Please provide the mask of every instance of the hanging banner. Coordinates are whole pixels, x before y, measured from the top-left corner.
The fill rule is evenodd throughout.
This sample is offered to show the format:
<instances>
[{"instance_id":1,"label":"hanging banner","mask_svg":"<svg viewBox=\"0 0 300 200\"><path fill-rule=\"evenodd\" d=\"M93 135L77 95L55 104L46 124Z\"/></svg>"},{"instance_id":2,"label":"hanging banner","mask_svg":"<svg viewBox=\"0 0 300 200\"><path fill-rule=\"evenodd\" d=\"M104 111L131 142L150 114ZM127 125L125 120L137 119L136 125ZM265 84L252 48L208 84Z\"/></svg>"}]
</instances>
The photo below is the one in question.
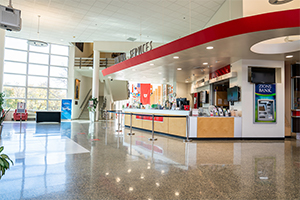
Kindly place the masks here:
<instances>
[{"instance_id":1,"label":"hanging banner","mask_svg":"<svg viewBox=\"0 0 300 200\"><path fill-rule=\"evenodd\" d=\"M140 84L141 90L141 95L140 100L141 98L141 102L143 105L150 104L150 92L151 84Z\"/></svg>"},{"instance_id":2,"label":"hanging banner","mask_svg":"<svg viewBox=\"0 0 300 200\"><path fill-rule=\"evenodd\" d=\"M61 115L61 119L71 119L72 105L72 99L62 99L61 110L62 111Z\"/></svg>"},{"instance_id":3,"label":"hanging banner","mask_svg":"<svg viewBox=\"0 0 300 200\"><path fill-rule=\"evenodd\" d=\"M276 84L255 84L255 92L254 99L255 103L254 112L254 123L276 123Z\"/></svg>"}]
</instances>

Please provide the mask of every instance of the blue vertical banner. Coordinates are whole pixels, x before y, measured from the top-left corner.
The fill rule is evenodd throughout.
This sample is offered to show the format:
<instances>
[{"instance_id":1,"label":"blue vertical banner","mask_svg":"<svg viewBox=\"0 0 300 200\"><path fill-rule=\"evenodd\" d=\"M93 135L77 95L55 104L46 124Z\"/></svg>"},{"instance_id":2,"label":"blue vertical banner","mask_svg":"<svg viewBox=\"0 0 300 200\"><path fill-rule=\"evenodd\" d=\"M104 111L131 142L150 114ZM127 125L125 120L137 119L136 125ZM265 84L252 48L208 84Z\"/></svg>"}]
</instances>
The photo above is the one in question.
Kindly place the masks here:
<instances>
[{"instance_id":1,"label":"blue vertical banner","mask_svg":"<svg viewBox=\"0 0 300 200\"><path fill-rule=\"evenodd\" d=\"M254 123L276 123L276 84L255 84L255 95L254 99L255 103L254 119Z\"/></svg>"},{"instance_id":2,"label":"blue vertical banner","mask_svg":"<svg viewBox=\"0 0 300 200\"><path fill-rule=\"evenodd\" d=\"M61 109L62 113L61 115L61 119L71 119L72 105L72 99L62 99Z\"/></svg>"}]
</instances>

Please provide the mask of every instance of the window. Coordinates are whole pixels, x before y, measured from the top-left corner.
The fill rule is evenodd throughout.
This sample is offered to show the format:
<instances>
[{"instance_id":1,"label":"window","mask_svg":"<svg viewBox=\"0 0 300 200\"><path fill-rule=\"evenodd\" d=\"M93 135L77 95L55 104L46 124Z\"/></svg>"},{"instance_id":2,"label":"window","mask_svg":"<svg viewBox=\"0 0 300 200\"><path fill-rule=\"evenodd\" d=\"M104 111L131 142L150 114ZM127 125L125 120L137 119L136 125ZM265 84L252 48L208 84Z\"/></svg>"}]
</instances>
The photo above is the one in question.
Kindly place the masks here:
<instances>
[{"instance_id":1,"label":"window","mask_svg":"<svg viewBox=\"0 0 300 200\"><path fill-rule=\"evenodd\" d=\"M4 107L7 108L16 109L17 103L21 101L26 102L28 110L61 110L61 99L66 98L67 96L68 70L68 63L69 47L67 46L57 45L51 44L46 47L37 47L28 45L27 40L10 37L5 37L4 68L3 88L5 93L5 102Z\"/></svg>"}]
</instances>

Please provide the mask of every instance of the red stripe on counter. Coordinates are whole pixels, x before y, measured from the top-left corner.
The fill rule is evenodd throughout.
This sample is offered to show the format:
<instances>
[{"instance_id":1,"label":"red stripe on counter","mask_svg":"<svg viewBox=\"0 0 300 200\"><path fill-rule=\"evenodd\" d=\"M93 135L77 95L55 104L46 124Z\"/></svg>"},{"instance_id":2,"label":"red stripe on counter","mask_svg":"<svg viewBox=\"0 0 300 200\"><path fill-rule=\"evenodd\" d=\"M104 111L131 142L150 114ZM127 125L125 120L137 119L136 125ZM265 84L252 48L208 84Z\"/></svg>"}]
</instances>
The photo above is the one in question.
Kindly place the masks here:
<instances>
[{"instance_id":1,"label":"red stripe on counter","mask_svg":"<svg viewBox=\"0 0 300 200\"><path fill-rule=\"evenodd\" d=\"M216 25L202 30L169 43L161 46L137 56L102 70L104 76L120 71L133 66L137 65L172 54L200 45L217 40L238 35L243 34L254 32L261 31L276 29L298 27L300 26L300 9L295 9L293 10L289 10L269 13L247 17L242 18L233 20Z\"/></svg>"},{"instance_id":2,"label":"red stripe on counter","mask_svg":"<svg viewBox=\"0 0 300 200\"><path fill-rule=\"evenodd\" d=\"M300 111L292 111L292 116L300 116Z\"/></svg>"}]
</instances>

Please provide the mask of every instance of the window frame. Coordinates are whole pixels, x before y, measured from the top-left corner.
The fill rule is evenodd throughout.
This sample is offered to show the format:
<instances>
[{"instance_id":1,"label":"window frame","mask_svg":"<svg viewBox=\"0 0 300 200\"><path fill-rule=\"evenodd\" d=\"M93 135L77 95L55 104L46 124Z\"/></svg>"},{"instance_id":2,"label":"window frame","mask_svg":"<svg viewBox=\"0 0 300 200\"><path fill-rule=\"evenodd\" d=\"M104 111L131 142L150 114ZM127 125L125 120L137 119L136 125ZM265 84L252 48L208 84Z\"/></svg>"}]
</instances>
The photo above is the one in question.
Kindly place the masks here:
<instances>
[{"instance_id":1,"label":"window frame","mask_svg":"<svg viewBox=\"0 0 300 200\"><path fill-rule=\"evenodd\" d=\"M20 87L25 88L25 98L13 97L5 97L5 99L23 99L26 104L28 100L46 100L47 103L46 108L47 112L49 109L49 101L57 101L62 99L55 99L49 98L50 92L50 90L62 90L66 91L66 99L68 94L69 72L69 64L67 66L63 66L51 65L51 56L59 56L67 58L68 62L69 63L69 59L70 59L69 55L70 51L69 46L63 45L59 46L63 46L68 47L68 55L65 55L51 54L51 46L54 45L58 45L60 44L53 44L49 43L49 53L40 52L34 51L30 51L30 46L27 42L27 50L9 47L5 47L4 52L5 54L6 50L9 50L20 51L28 53L27 54L27 62L8 60L9 59L4 59L4 61L18 63L26 64L26 73L17 73L3 72L3 81L5 75L20 75L25 76L26 81L25 86L11 85L7 85L3 83L3 87ZM48 68L48 74L47 76L43 75L39 75L29 74L29 66L30 64L47 66ZM36 53L41 54L48 55L48 64L41 64L30 62L29 61L29 54L32 53ZM45 99L31 98L27 97L29 96L28 93L29 88L40 89L46 89L47 91L47 98ZM42 77L47 78L47 82L46 87L36 86L28 86L29 76L40 77ZM67 69L67 77L64 77L50 76L50 71L51 67L58 67L60 68ZM62 79L66 80L67 84L66 88L55 88L50 87L50 78ZM21 39L19 38L18 38L6 36L6 37L10 38ZM36 111L38 110L34 110L32 111Z\"/></svg>"}]
</instances>

